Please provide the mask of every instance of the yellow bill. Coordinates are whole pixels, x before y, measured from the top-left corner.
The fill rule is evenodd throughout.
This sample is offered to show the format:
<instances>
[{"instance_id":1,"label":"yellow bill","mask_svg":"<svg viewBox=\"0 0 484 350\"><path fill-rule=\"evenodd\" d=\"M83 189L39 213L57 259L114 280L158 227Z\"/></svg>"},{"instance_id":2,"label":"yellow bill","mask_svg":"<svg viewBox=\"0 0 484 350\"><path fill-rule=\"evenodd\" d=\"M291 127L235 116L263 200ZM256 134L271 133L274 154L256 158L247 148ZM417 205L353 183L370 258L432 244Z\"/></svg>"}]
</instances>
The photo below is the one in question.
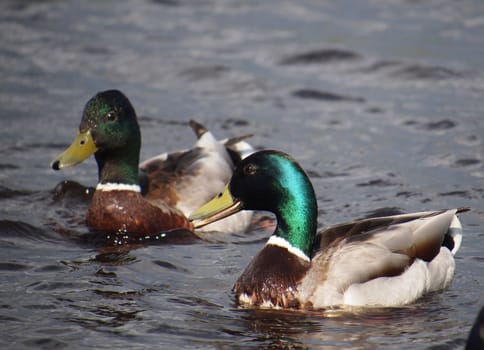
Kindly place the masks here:
<instances>
[{"instance_id":1,"label":"yellow bill","mask_svg":"<svg viewBox=\"0 0 484 350\"><path fill-rule=\"evenodd\" d=\"M57 157L51 162L51 166L54 170L58 170L67 167L73 166L80 163L90 156L95 153L97 149L94 143L90 130L83 133L79 132L71 145L61 154Z\"/></svg>"},{"instance_id":2,"label":"yellow bill","mask_svg":"<svg viewBox=\"0 0 484 350\"><path fill-rule=\"evenodd\" d=\"M224 189L225 190L207 203L198 209L190 215L189 220L191 220L195 228L199 228L211 223L217 221L242 210L243 208L242 204L240 201L233 198L227 185Z\"/></svg>"}]
</instances>

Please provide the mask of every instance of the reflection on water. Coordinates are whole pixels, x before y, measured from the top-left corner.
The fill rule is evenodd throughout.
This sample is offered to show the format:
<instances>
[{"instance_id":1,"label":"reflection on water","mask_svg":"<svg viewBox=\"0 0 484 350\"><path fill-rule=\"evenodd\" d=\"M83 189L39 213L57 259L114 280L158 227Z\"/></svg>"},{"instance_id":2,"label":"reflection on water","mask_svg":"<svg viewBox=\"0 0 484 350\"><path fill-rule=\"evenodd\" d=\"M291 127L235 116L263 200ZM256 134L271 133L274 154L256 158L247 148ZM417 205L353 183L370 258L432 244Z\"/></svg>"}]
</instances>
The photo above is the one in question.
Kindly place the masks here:
<instances>
[{"instance_id":1,"label":"reflection on water","mask_svg":"<svg viewBox=\"0 0 484 350\"><path fill-rule=\"evenodd\" d=\"M484 102L483 20L484 6L480 0L427 2L401 1L276 2L204 1L20 1L8 0L0 3L0 140L0 321L0 346L5 349L164 348L301 348L418 349L461 348L480 307L484 305L482 268L484 215L483 162ZM74 137L84 102L96 92L115 87L126 93L137 107L143 136L142 159L192 144L193 135L186 124L192 117L204 122L218 135L254 134L251 142L258 148L278 148L295 156L311 176L318 197L320 225L333 224L361 217L420 210L469 206L473 210L462 215L465 236L456 260L456 277L449 290L429 295L408 307L385 309L331 309L309 312L238 309L230 289L239 274L264 242L273 224L271 217L255 232L212 236L179 244L180 231L137 243L122 241L120 246L87 232L84 216L98 176L93 160L62 173L53 173L48 162Z\"/></svg>"},{"instance_id":2,"label":"reflection on water","mask_svg":"<svg viewBox=\"0 0 484 350\"><path fill-rule=\"evenodd\" d=\"M384 346L405 347L411 348L412 344L419 343L434 342L445 333L452 324L449 320L447 324L422 303L408 307L385 309L332 309L315 312L292 312L261 310L237 310L243 313L241 317L246 323L240 333L254 338L252 342L256 343L259 348L305 348L309 345L322 345L326 348L372 348ZM435 333L428 339L422 339L422 329L426 327L433 327ZM455 343L462 345L465 340L462 339Z\"/></svg>"}]
</instances>

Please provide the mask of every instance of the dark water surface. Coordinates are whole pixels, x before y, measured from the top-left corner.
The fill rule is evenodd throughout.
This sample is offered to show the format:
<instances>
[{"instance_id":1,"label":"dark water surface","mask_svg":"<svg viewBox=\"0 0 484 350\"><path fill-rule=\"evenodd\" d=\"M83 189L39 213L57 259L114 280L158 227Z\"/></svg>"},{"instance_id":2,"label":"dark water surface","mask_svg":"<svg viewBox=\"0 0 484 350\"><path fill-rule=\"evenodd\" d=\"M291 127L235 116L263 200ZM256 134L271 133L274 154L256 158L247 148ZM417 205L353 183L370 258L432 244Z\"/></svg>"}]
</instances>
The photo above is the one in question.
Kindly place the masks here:
<instances>
[{"instance_id":1,"label":"dark water surface","mask_svg":"<svg viewBox=\"0 0 484 350\"><path fill-rule=\"evenodd\" d=\"M210 349L264 348L445 349L462 348L470 326L484 300L484 1L469 1L233 1L211 0L125 1L16 1L0 1L0 122L0 348L5 349L115 349L177 348ZM261 246L268 232L234 233L184 245L150 245L123 252L100 249L80 238L86 231L83 221L89 198L84 188L66 180L94 187L97 175L94 160L59 173L51 170L48 163L73 140L85 102L100 89L117 88L128 94L139 115L143 136L142 159L191 145L195 139L185 122L194 117L222 137L253 133L254 146L280 149L294 155L311 176L318 196L320 225L332 224L373 214L468 206L473 210L461 216L466 232L458 256L455 280L448 290L426 296L408 307L354 311L332 310L310 313L237 309L230 289L239 273Z\"/></svg>"}]
</instances>

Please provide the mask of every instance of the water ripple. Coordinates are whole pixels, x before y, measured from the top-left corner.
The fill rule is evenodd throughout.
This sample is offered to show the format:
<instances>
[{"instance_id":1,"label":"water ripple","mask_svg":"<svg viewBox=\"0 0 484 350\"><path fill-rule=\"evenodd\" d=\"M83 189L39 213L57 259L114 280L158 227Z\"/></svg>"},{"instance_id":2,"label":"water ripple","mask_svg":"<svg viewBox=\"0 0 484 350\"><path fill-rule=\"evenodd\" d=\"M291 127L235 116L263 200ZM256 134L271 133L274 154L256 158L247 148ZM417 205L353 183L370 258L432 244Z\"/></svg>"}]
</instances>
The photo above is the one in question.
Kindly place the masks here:
<instances>
[{"instance_id":1,"label":"water ripple","mask_svg":"<svg viewBox=\"0 0 484 350\"><path fill-rule=\"evenodd\" d=\"M442 119L437 121L421 122L423 121L409 120L405 122L404 121L404 125L412 127L418 130L431 131L441 131L450 129L454 128L458 125L455 121L448 119Z\"/></svg>"},{"instance_id":2,"label":"water ripple","mask_svg":"<svg viewBox=\"0 0 484 350\"><path fill-rule=\"evenodd\" d=\"M362 57L357 53L352 51L341 49L321 49L293 55L283 58L280 62L281 65L297 65L320 64L326 64L336 62L350 61L354 61Z\"/></svg>"},{"instance_id":3,"label":"water ripple","mask_svg":"<svg viewBox=\"0 0 484 350\"><path fill-rule=\"evenodd\" d=\"M455 166L460 167L467 167L481 164L481 160L480 159L472 158L464 158L460 159L457 159L455 162Z\"/></svg>"},{"instance_id":4,"label":"water ripple","mask_svg":"<svg viewBox=\"0 0 484 350\"><path fill-rule=\"evenodd\" d=\"M9 238L14 238L16 242L24 241L27 239L33 241L48 241L54 238L48 231L42 229L32 225L28 223L18 221L6 220L0 220L0 230L2 239Z\"/></svg>"},{"instance_id":5,"label":"water ripple","mask_svg":"<svg viewBox=\"0 0 484 350\"><path fill-rule=\"evenodd\" d=\"M0 198L3 199L11 199L16 197L27 196L31 195L32 193L33 192L22 190L18 190L10 188L3 186L0 185Z\"/></svg>"},{"instance_id":6,"label":"water ripple","mask_svg":"<svg viewBox=\"0 0 484 350\"><path fill-rule=\"evenodd\" d=\"M367 181L369 182L360 183L356 184L356 186L361 187L366 187L371 186L380 187L395 186L396 184L390 181L383 179L375 179L371 180Z\"/></svg>"},{"instance_id":7,"label":"water ripple","mask_svg":"<svg viewBox=\"0 0 484 350\"><path fill-rule=\"evenodd\" d=\"M361 103L365 102L365 98L359 97L347 96L318 90L310 89L300 89L292 92L292 96L297 97L303 99L310 99L319 100L327 102L354 102Z\"/></svg>"},{"instance_id":8,"label":"water ripple","mask_svg":"<svg viewBox=\"0 0 484 350\"><path fill-rule=\"evenodd\" d=\"M3 271L18 271L27 270L31 268L31 266L25 264L9 262L0 262L0 270Z\"/></svg>"},{"instance_id":9,"label":"water ripple","mask_svg":"<svg viewBox=\"0 0 484 350\"><path fill-rule=\"evenodd\" d=\"M467 71L459 70L443 66L436 66L413 63L407 63L396 60L379 60L356 70L363 73L373 74L382 72L392 78L396 78L409 81L414 80L431 81L456 80L466 78L471 74Z\"/></svg>"},{"instance_id":10,"label":"water ripple","mask_svg":"<svg viewBox=\"0 0 484 350\"><path fill-rule=\"evenodd\" d=\"M189 273L189 270L175 265L167 261L158 260L154 260L153 263L156 265L169 270L181 272L185 273Z\"/></svg>"},{"instance_id":11,"label":"water ripple","mask_svg":"<svg viewBox=\"0 0 484 350\"><path fill-rule=\"evenodd\" d=\"M226 73L230 71L229 67L221 65L215 65L213 66L199 67L195 67L187 69L181 72L181 75L187 77L191 81L196 81L210 79L218 79Z\"/></svg>"},{"instance_id":12,"label":"water ripple","mask_svg":"<svg viewBox=\"0 0 484 350\"><path fill-rule=\"evenodd\" d=\"M467 76L467 74L447 67L433 66L428 66L416 64L410 64L397 69L391 73L391 77L392 76L404 79L413 80L429 80L433 81L451 79L463 78Z\"/></svg>"}]
</instances>

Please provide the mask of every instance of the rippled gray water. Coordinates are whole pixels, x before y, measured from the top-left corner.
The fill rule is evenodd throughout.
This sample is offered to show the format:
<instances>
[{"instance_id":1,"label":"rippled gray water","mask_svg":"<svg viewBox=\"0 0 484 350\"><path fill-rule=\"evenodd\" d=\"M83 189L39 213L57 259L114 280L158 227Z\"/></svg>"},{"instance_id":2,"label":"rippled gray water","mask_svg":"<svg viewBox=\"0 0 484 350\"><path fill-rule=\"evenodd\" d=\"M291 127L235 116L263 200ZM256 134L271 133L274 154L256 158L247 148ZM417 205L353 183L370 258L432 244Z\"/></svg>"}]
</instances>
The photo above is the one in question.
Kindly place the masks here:
<instances>
[{"instance_id":1,"label":"rippled gray water","mask_svg":"<svg viewBox=\"0 0 484 350\"><path fill-rule=\"evenodd\" d=\"M480 1L274 1L171 0L145 1L9 1L0 2L0 282L0 345L2 349L103 349L192 348L196 349L273 348L437 349L462 348L470 326L484 300L484 166L484 3ZM194 138L186 123L191 117L202 122L220 137L254 133L253 144L262 148L278 148L295 156L310 175L318 195L320 225L331 224L378 213L470 206L472 211L462 215L466 235L457 257L456 278L449 289L427 296L408 307L362 311L288 312L238 309L229 290L239 273L264 242L268 232L234 233L184 245L150 245L124 252L101 250L82 238L87 231L82 222L89 199L82 186L95 186L97 174L94 160L57 174L49 168L49 161L73 140L84 104L97 91L113 87L127 93L139 114L143 137L142 159L193 144Z\"/></svg>"}]
</instances>

